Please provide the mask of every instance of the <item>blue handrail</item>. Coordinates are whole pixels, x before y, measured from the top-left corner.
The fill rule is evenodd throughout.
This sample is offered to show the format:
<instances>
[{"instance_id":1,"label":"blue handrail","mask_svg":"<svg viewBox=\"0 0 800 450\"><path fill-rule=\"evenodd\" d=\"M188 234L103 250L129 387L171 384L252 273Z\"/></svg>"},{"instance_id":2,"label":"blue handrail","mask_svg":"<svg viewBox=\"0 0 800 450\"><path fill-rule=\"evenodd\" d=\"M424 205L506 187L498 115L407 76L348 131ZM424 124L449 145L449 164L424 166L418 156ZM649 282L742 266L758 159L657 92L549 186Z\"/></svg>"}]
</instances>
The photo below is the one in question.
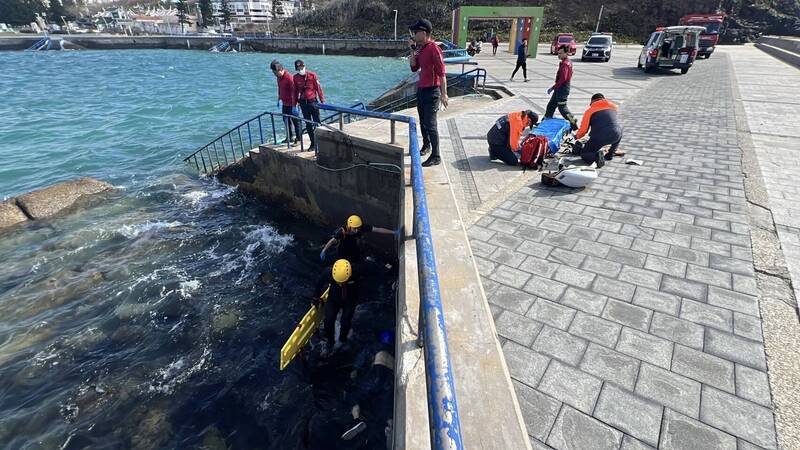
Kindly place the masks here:
<instances>
[{"instance_id":1,"label":"blue handrail","mask_svg":"<svg viewBox=\"0 0 800 450\"><path fill-rule=\"evenodd\" d=\"M463 450L463 444L453 376L448 349L446 328L441 300L437 270L430 226L417 132L416 120L412 117L394 114L345 108L325 104L320 106L321 109L347 114L407 123L409 127L409 153L411 157L411 176L414 207L414 230L416 245L423 328L420 332L423 337L430 429L432 448L437 450L452 449Z\"/></svg>"}]
</instances>

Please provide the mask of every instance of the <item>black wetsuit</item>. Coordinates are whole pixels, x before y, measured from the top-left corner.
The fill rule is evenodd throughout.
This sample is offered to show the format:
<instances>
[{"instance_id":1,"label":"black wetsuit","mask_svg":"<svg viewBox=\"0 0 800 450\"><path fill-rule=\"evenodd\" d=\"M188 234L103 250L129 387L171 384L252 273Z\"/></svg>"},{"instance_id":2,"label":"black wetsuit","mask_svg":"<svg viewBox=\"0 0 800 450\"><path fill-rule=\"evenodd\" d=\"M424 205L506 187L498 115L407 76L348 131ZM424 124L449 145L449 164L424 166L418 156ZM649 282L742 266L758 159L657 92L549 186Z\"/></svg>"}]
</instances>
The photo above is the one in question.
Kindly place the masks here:
<instances>
[{"instance_id":1,"label":"black wetsuit","mask_svg":"<svg viewBox=\"0 0 800 450\"><path fill-rule=\"evenodd\" d=\"M362 225L355 234L348 234L345 230L345 228L340 228L334 233L333 238L337 240L338 244L337 255L338 259L347 259L351 264L358 265L362 263L362 256L360 246L361 239L365 233L372 232L373 228L371 225L363 224Z\"/></svg>"},{"instance_id":2,"label":"black wetsuit","mask_svg":"<svg viewBox=\"0 0 800 450\"><path fill-rule=\"evenodd\" d=\"M330 346L335 343L335 324L338 313L342 310L342 317L340 323L340 330L339 341L343 342L347 340L347 336L350 330L354 313L358 302L358 285L355 270L348 281L342 284L338 284L333 280L331 272L331 267L327 267L323 272L317 283L315 290L315 297L320 297L329 286L330 288L328 297L324 304L325 312L323 336Z\"/></svg>"}]
</instances>

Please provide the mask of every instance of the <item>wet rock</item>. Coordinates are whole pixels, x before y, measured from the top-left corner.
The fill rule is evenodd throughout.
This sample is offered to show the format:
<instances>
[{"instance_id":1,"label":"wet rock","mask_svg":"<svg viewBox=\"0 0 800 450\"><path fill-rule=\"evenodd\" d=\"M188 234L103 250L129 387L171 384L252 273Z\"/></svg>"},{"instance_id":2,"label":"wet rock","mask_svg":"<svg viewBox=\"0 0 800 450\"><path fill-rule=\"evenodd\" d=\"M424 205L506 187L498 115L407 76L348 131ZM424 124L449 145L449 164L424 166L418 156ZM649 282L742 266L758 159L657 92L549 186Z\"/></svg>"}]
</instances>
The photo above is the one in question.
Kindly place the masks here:
<instances>
[{"instance_id":1,"label":"wet rock","mask_svg":"<svg viewBox=\"0 0 800 450\"><path fill-rule=\"evenodd\" d=\"M14 199L13 199L0 203L0 229L14 225L28 220L28 218L16 204Z\"/></svg>"},{"instance_id":2,"label":"wet rock","mask_svg":"<svg viewBox=\"0 0 800 450\"><path fill-rule=\"evenodd\" d=\"M220 431L217 427L212 427L207 430L203 437L203 450L227 450L227 446L225 440Z\"/></svg>"},{"instance_id":3,"label":"wet rock","mask_svg":"<svg viewBox=\"0 0 800 450\"><path fill-rule=\"evenodd\" d=\"M0 346L0 367L17 356L24 351L29 350L33 347L48 340L52 337L53 332L49 326L45 324L41 324L36 326L25 334L19 334L10 339L6 344Z\"/></svg>"},{"instance_id":4,"label":"wet rock","mask_svg":"<svg viewBox=\"0 0 800 450\"><path fill-rule=\"evenodd\" d=\"M118 306L115 308L114 313L117 318L121 320L129 320L139 316L141 316L153 310L153 305L146 303L127 303Z\"/></svg>"},{"instance_id":5,"label":"wet rock","mask_svg":"<svg viewBox=\"0 0 800 450\"><path fill-rule=\"evenodd\" d=\"M158 448L162 448L169 438L173 428L168 420L167 410L167 406L165 402L159 402L148 406L142 415L131 438L131 448L135 450L141 450Z\"/></svg>"},{"instance_id":6,"label":"wet rock","mask_svg":"<svg viewBox=\"0 0 800 450\"><path fill-rule=\"evenodd\" d=\"M273 275L269 272L263 272L259 277L259 281L261 281L261 283L268 286L273 279Z\"/></svg>"},{"instance_id":7,"label":"wet rock","mask_svg":"<svg viewBox=\"0 0 800 450\"><path fill-rule=\"evenodd\" d=\"M145 334L145 330L143 327L134 325L123 325L118 327L111 336L111 341L116 345L132 344L140 340Z\"/></svg>"},{"instance_id":8,"label":"wet rock","mask_svg":"<svg viewBox=\"0 0 800 450\"><path fill-rule=\"evenodd\" d=\"M234 328L239 322L240 318L237 312L229 311L223 311L212 319L212 328L215 334L221 334L230 329Z\"/></svg>"},{"instance_id":9,"label":"wet rock","mask_svg":"<svg viewBox=\"0 0 800 450\"><path fill-rule=\"evenodd\" d=\"M82 197L106 191L112 190L113 186L104 182L90 178L81 178L81 179L64 182L17 197L16 201L20 208L30 217L35 220L51 217L67 209L73 205Z\"/></svg>"}]
</instances>

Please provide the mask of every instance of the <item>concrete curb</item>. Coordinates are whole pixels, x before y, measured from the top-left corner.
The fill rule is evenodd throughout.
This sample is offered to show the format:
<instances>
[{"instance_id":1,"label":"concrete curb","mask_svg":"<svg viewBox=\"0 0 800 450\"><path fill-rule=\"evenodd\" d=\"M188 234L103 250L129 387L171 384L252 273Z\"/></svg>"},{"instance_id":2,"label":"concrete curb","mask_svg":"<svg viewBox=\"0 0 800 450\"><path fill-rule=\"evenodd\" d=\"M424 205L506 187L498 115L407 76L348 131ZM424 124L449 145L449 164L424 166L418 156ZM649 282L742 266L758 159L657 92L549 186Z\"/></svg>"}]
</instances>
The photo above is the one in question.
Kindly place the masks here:
<instances>
[{"instance_id":1,"label":"concrete curb","mask_svg":"<svg viewBox=\"0 0 800 450\"><path fill-rule=\"evenodd\" d=\"M755 47L780 60L795 67L800 68L800 55L789 51L785 49L762 42L759 39L759 42L755 44Z\"/></svg>"}]
</instances>

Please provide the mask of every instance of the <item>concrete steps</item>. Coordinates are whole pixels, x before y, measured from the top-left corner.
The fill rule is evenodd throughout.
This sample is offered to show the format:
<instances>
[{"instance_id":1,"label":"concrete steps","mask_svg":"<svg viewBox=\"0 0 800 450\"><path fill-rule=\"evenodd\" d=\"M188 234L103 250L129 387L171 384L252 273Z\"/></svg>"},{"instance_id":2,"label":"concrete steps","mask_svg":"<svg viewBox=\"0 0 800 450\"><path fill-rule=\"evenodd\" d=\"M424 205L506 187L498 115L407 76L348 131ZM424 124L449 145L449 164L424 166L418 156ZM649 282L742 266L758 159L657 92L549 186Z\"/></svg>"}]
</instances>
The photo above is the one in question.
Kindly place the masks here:
<instances>
[{"instance_id":1,"label":"concrete steps","mask_svg":"<svg viewBox=\"0 0 800 450\"><path fill-rule=\"evenodd\" d=\"M796 67L800 68L800 40L792 38L782 37L775 37L768 36L759 38L755 46L766 53L778 59Z\"/></svg>"}]
</instances>

